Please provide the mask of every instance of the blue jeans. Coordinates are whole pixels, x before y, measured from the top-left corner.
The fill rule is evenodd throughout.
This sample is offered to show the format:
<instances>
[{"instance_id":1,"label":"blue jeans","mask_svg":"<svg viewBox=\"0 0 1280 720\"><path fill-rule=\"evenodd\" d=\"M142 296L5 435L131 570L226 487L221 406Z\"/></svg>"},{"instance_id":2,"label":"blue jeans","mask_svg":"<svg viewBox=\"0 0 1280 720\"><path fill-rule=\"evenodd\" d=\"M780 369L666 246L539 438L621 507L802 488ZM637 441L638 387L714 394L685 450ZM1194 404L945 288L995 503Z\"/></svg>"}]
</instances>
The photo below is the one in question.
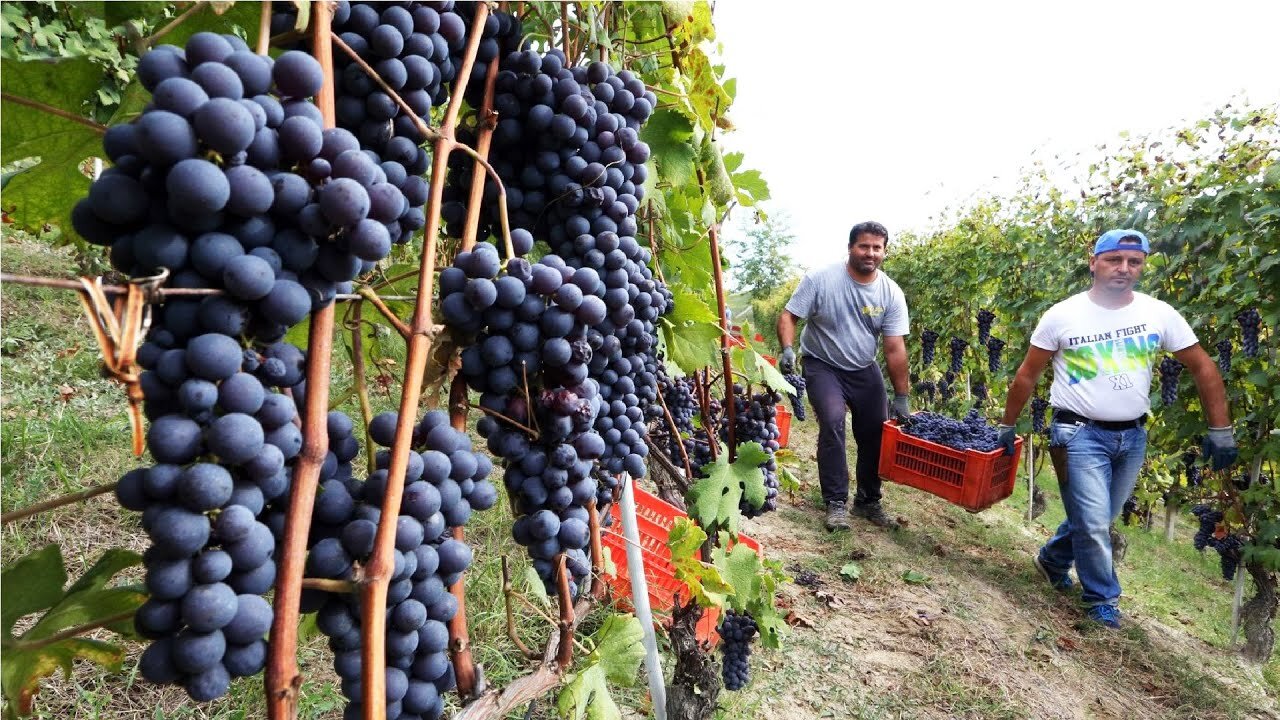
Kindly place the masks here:
<instances>
[{"instance_id":1,"label":"blue jeans","mask_svg":"<svg viewBox=\"0 0 1280 720\"><path fill-rule=\"evenodd\" d=\"M1086 605L1118 604L1121 588L1113 566L1110 527L1133 490L1139 470L1144 462L1147 432L1141 427L1123 430L1106 430L1093 425L1054 423L1050 425L1050 446L1067 448L1067 478L1065 483L1060 480L1061 494L1067 517L1055 534L1040 550L1040 561L1053 573L1065 573L1075 564L1076 572L1083 589L1082 600Z\"/></svg>"}]
</instances>

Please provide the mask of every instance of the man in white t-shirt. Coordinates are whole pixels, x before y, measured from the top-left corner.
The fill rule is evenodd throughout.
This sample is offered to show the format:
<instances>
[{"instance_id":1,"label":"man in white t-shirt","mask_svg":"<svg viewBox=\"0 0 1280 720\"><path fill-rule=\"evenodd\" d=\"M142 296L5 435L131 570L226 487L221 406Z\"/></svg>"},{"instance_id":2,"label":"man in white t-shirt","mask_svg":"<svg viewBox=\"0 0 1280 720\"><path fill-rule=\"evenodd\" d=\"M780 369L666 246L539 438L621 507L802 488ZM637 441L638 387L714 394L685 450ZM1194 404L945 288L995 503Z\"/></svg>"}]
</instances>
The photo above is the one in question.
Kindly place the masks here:
<instances>
[{"instance_id":1,"label":"man in white t-shirt","mask_svg":"<svg viewBox=\"0 0 1280 720\"><path fill-rule=\"evenodd\" d=\"M1118 604L1121 589L1113 563L1109 528L1132 492L1145 455L1147 418L1153 364L1160 352L1170 352L1191 372L1209 423L1206 449L1216 471L1233 464L1237 455L1222 378L1185 319L1169 304L1133 290L1150 251L1148 239L1137 230L1111 230L1099 237L1089 262L1093 287L1058 303L1047 311L1033 332L1028 353L1009 389L999 437L1008 454L1013 454L1015 421L1051 359L1054 370L1049 402L1054 409L1050 433L1050 454L1059 480L1066 519L1033 560L1038 570L1055 589L1066 590L1073 585L1068 573L1074 563L1090 619L1110 628L1120 628Z\"/></svg>"}]
</instances>

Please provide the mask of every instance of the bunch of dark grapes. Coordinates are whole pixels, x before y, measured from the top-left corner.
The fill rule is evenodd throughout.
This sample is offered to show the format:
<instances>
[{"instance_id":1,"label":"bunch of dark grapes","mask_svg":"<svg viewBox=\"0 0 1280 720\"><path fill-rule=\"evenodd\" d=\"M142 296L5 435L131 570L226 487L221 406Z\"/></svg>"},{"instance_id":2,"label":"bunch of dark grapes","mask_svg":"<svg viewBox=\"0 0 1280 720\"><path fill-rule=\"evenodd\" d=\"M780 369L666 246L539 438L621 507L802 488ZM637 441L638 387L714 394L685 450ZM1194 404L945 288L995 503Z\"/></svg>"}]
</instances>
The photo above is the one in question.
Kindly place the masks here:
<instances>
[{"instance_id":1,"label":"bunch of dark grapes","mask_svg":"<svg viewBox=\"0 0 1280 720\"><path fill-rule=\"evenodd\" d=\"M925 380L926 381L917 382L914 386L915 391L919 394L927 398L930 403L934 400L937 390L937 386L933 381Z\"/></svg>"},{"instance_id":2,"label":"bunch of dark grapes","mask_svg":"<svg viewBox=\"0 0 1280 720\"><path fill-rule=\"evenodd\" d=\"M975 382L972 386L972 394L977 404L985 403L988 400L989 394L988 388L985 383L979 382Z\"/></svg>"},{"instance_id":3,"label":"bunch of dark grapes","mask_svg":"<svg viewBox=\"0 0 1280 720\"><path fill-rule=\"evenodd\" d=\"M116 493L123 507L139 511L152 545L144 554L150 598L134 616L137 632L152 641L139 665L144 678L157 683L182 684L193 699L207 701L226 693L231 678L261 671L272 610L261 597L275 584L274 554L294 458L303 446L296 410L305 397L304 352L281 340L291 327L349 287L349 281L388 252L387 230L369 199L377 177L312 177L306 169L360 148L350 132L322 130L318 111L310 101L324 83L319 63L302 52L287 52L274 59L253 54L239 38L201 31L182 48L161 45L139 59L138 78L153 100L135 122L109 127L102 142L113 167L102 173L73 212L73 227L87 241L109 247L115 268L137 278L169 270L169 287L219 289L222 294L165 302L138 352L153 467L133 470L122 478ZM332 443L334 466L355 456L359 444L338 438Z\"/></svg>"},{"instance_id":4,"label":"bunch of dark grapes","mask_svg":"<svg viewBox=\"0 0 1280 720\"><path fill-rule=\"evenodd\" d=\"M1188 450L1183 453L1182 458L1185 473L1187 480L1188 487L1198 487L1201 482L1201 468L1196 462L1198 456L1198 452L1194 450Z\"/></svg>"},{"instance_id":5,"label":"bunch of dark grapes","mask_svg":"<svg viewBox=\"0 0 1280 720\"><path fill-rule=\"evenodd\" d=\"M757 634L758 628L756 621L749 613L729 610L717 629L722 641L722 677L725 689L735 692L746 686L750 678L749 660L751 652L751 646Z\"/></svg>"},{"instance_id":6,"label":"bunch of dark grapes","mask_svg":"<svg viewBox=\"0 0 1280 720\"><path fill-rule=\"evenodd\" d=\"M961 421L940 414L929 412L916 412L903 426L903 431L912 436L960 450L972 449L981 452L989 452L999 447L997 429L992 425L975 409L971 409Z\"/></svg>"},{"instance_id":7,"label":"bunch of dark grapes","mask_svg":"<svg viewBox=\"0 0 1280 720\"><path fill-rule=\"evenodd\" d=\"M986 309L982 309L977 312L978 342L981 345L986 345L989 337L991 328L995 317L994 313Z\"/></svg>"},{"instance_id":8,"label":"bunch of dark grapes","mask_svg":"<svg viewBox=\"0 0 1280 720\"><path fill-rule=\"evenodd\" d=\"M803 376L799 374L786 374L783 378L796 389L797 393L789 396L794 417L802 422L806 419L805 406L805 398L806 382Z\"/></svg>"},{"instance_id":9,"label":"bunch of dark grapes","mask_svg":"<svg viewBox=\"0 0 1280 720\"><path fill-rule=\"evenodd\" d=\"M1231 339L1224 339L1215 343L1218 359L1218 365L1221 372L1224 376L1231 371L1233 345Z\"/></svg>"},{"instance_id":10,"label":"bunch of dark grapes","mask_svg":"<svg viewBox=\"0 0 1280 720\"><path fill-rule=\"evenodd\" d=\"M1236 534L1232 534L1214 542L1214 548L1219 554L1220 567L1223 579L1227 581L1233 581L1241 560L1245 542L1242 537Z\"/></svg>"},{"instance_id":11,"label":"bunch of dark grapes","mask_svg":"<svg viewBox=\"0 0 1280 720\"><path fill-rule=\"evenodd\" d=\"M668 378L663 371L659 377L659 390L663 395L663 400L671 414L678 431L685 433L692 433L694 429L694 417L699 413L700 407L694 392L695 388L693 379L688 377L676 378Z\"/></svg>"},{"instance_id":12,"label":"bunch of dark grapes","mask_svg":"<svg viewBox=\"0 0 1280 720\"><path fill-rule=\"evenodd\" d=\"M1140 513L1140 509L1138 501L1135 495L1131 495L1125 502L1122 509L1122 522L1126 525L1132 525L1134 520Z\"/></svg>"},{"instance_id":13,"label":"bunch of dark grapes","mask_svg":"<svg viewBox=\"0 0 1280 720\"><path fill-rule=\"evenodd\" d=\"M1049 407L1049 402L1038 396L1037 396L1032 398L1030 405L1031 418L1033 431L1037 433L1043 433L1047 432L1046 413Z\"/></svg>"},{"instance_id":14,"label":"bunch of dark grapes","mask_svg":"<svg viewBox=\"0 0 1280 720\"><path fill-rule=\"evenodd\" d=\"M778 441L780 434L776 419L776 408L782 397L776 391L768 390L748 396L744 388L734 385L735 421L734 441L739 445L749 442L758 442L770 456L762 466L766 488L766 499L761 507L753 507L743 498L739 508L745 517L751 518L776 509L779 486L776 461L773 456L780 446ZM729 439L727 413L720 426L720 439L727 443Z\"/></svg>"},{"instance_id":15,"label":"bunch of dark grapes","mask_svg":"<svg viewBox=\"0 0 1280 720\"><path fill-rule=\"evenodd\" d=\"M988 367L990 372L994 373L999 371L1002 366L1002 353L1006 345L1005 341L995 337L990 337L985 344L988 352Z\"/></svg>"},{"instance_id":16,"label":"bunch of dark grapes","mask_svg":"<svg viewBox=\"0 0 1280 720\"><path fill-rule=\"evenodd\" d=\"M1242 330L1242 344L1243 352L1246 357L1253 358L1258 355L1259 345L1259 337L1261 318L1257 308L1251 308L1238 314L1236 319Z\"/></svg>"},{"instance_id":17,"label":"bunch of dark grapes","mask_svg":"<svg viewBox=\"0 0 1280 720\"><path fill-rule=\"evenodd\" d=\"M922 360L923 365L928 366L932 364L935 354L936 346L936 342L939 337L938 333L926 328L921 334Z\"/></svg>"},{"instance_id":18,"label":"bunch of dark grapes","mask_svg":"<svg viewBox=\"0 0 1280 720\"><path fill-rule=\"evenodd\" d=\"M967 344L963 339L953 336L950 341L949 346L950 353L949 372L957 374L962 371L963 356L967 348Z\"/></svg>"},{"instance_id":19,"label":"bunch of dark grapes","mask_svg":"<svg viewBox=\"0 0 1280 720\"><path fill-rule=\"evenodd\" d=\"M1162 403L1166 405L1173 405L1177 399L1179 378L1184 367L1182 363L1172 357L1166 357L1157 365L1160 377L1161 397Z\"/></svg>"},{"instance_id":20,"label":"bunch of dark grapes","mask_svg":"<svg viewBox=\"0 0 1280 720\"><path fill-rule=\"evenodd\" d=\"M447 652L449 623L458 610L457 600L449 591L472 561L472 548L451 537L451 528L464 526L474 511L491 508L497 500L497 491L487 478L493 467L489 458L474 451L469 436L451 427L447 413L437 410L427 413L414 430L395 536L394 573L388 590L386 614L386 698L388 718L440 718L444 712L442 694L454 688L455 681ZM306 576L352 581L356 568L372 555L386 487L390 456L384 449L377 454L375 471L362 483L345 472L343 477L323 477L315 501ZM328 638L343 693L349 700L345 716L359 716L363 700L361 594L309 591L303 601L317 609L317 626ZM370 437L385 448L392 446L399 415L389 411L374 417L368 429ZM331 412L330 427L351 422Z\"/></svg>"},{"instance_id":21,"label":"bunch of dark grapes","mask_svg":"<svg viewBox=\"0 0 1280 720\"><path fill-rule=\"evenodd\" d=\"M1214 546L1217 541L1214 536L1218 524L1223 520L1223 513L1205 505L1197 505L1190 510L1199 522L1198 528L1193 540L1194 549L1202 551L1207 547Z\"/></svg>"}]
</instances>

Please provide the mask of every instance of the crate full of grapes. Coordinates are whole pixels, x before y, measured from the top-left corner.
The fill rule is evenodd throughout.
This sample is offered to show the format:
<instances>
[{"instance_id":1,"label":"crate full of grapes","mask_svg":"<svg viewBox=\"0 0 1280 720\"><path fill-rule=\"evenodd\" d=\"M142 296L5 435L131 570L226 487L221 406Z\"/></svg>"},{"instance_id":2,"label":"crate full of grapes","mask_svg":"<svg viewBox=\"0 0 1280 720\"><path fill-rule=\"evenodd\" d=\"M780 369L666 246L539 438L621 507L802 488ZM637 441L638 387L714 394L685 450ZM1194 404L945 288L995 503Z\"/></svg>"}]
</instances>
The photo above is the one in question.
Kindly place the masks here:
<instances>
[{"instance_id":1,"label":"crate full of grapes","mask_svg":"<svg viewBox=\"0 0 1280 720\"><path fill-rule=\"evenodd\" d=\"M933 413L917 413L903 426L892 420L885 422L880 451L879 474L885 480L917 488L938 496L971 512L981 511L1010 496L1014 487L1023 440L1019 437L1015 442L1015 454L1006 457L996 441L996 430L974 411L961 422Z\"/></svg>"}]
</instances>

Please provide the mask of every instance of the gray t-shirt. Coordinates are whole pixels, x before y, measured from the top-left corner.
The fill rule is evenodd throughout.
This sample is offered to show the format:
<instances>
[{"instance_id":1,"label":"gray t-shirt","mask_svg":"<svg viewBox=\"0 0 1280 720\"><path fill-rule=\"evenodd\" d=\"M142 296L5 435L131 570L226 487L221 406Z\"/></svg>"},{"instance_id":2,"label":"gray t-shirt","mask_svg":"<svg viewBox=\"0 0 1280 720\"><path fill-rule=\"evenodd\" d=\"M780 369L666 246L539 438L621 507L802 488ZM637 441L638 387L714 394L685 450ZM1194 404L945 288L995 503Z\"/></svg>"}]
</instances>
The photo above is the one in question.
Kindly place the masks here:
<instances>
[{"instance_id":1,"label":"gray t-shirt","mask_svg":"<svg viewBox=\"0 0 1280 720\"><path fill-rule=\"evenodd\" d=\"M904 336L909 334L909 316L905 297L898 285L883 272L877 272L876 280L867 284L858 283L848 274L846 264L842 262L806 274L785 307L790 313L806 320L800 343L801 353L845 370L858 370L875 363L879 336Z\"/></svg>"}]
</instances>

